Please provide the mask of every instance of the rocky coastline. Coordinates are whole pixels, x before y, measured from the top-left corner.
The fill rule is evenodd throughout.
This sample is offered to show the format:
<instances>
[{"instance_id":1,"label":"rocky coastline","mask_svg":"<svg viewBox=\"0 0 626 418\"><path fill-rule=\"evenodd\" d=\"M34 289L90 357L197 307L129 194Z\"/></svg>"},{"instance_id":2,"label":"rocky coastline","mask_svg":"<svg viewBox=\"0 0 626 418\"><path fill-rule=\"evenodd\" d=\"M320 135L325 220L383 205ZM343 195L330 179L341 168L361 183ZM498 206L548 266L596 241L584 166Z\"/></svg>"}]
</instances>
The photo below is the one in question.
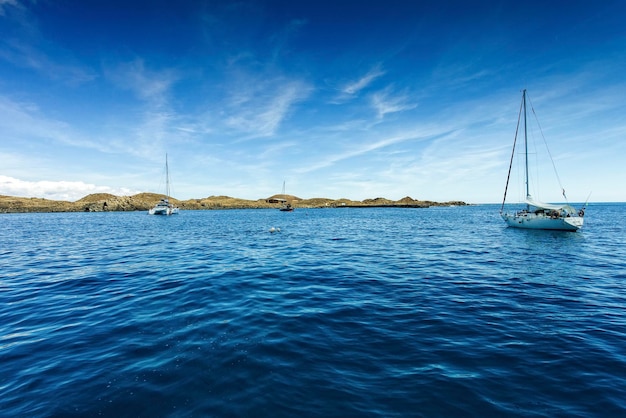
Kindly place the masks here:
<instances>
[{"instance_id":1,"label":"rocky coastline","mask_svg":"<svg viewBox=\"0 0 626 418\"><path fill-rule=\"evenodd\" d=\"M361 201L355 201L348 199L334 199L322 198L302 199L295 196L278 194L264 199L252 200L240 199L227 196L211 196L199 199L179 200L170 197L170 201L182 210L248 209L265 209L278 208L283 201L289 202L294 208L356 208L379 207L421 208L435 206L463 206L467 204L461 201L439 202L416 200L408 196L402 199L395 201L383 198L368 199ZM91 212L122 211L147 211L157 203L165 195L150 193L141 193L131 196L117 196L110 194L99 193L88 195L74 202L53 200L38 198L30 198L6 196L0 196L0 213Z\"/></svg>"}]
</instances>

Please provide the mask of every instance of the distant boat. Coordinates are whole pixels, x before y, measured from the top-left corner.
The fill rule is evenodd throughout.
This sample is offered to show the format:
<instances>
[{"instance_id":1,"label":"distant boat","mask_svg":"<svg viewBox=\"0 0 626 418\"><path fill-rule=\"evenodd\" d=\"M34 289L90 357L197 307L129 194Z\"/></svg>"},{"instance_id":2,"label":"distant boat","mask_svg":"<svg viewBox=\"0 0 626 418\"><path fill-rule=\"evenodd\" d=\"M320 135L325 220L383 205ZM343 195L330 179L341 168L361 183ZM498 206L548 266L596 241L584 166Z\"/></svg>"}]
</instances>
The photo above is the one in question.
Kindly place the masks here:
<instances>
[{"instance_id":1,"label":"distant boat","mask_svg":"<svg viewBox=\"0 0 626 418\"><path fill-rule=\"evenodd\" d=\"M279 209L280 211L287 212L293 211L294 209L291 204L284 199L286 197L285 190L285 182L284 180L282 190L283 202L280 208Z\"/></svg>"},{"instance_id":2,"label":"distant boat","mask_svg":"<svg viewBox=\"0 0 626 418\"><path fill-rule=\"evenodd\" d=\"M165 198L163 198L152 208L148 212L148 214L153 215L164 215L166 216L180 213L179 212L179 208L169 202L170 194L169 176L169 172L167 154L166 155L166 193Z\"/></svg>"},{"instance_id":3,"label":"distant boat","mask_svg":"<svg viewBox=\"0 0 626 418\"><path fill-rule=\"evenodd\" d=\"M290 203L285 203L278 209L281 211L293 211L294 209L291 205Z\"/></svg>"},{"instance_id":4,"label":"distant boat","mask_svg":"<svg viewBox=\"0 0 626 418\"><path fill-rule=\"evenodd\" d=\"M565 194L565 190L561 187L562 193L567 203L559 204L554 204L546 203L533 199L529 190L529 175L527 121L526 90L523 90L522 99L518 121L504 194L503 202L500 210L500 214L508 226L512 227L529 229L550 230L576 231L583 226L584 206L578 211L568 203ZM504 212L504 207L506 199L510 176L515 153L515 147L522 114L524 119L524 137L525 189L526 189L525 208L513 213ZM554 162L552 162L554 168Z\"/></svg>"}]
</instances>

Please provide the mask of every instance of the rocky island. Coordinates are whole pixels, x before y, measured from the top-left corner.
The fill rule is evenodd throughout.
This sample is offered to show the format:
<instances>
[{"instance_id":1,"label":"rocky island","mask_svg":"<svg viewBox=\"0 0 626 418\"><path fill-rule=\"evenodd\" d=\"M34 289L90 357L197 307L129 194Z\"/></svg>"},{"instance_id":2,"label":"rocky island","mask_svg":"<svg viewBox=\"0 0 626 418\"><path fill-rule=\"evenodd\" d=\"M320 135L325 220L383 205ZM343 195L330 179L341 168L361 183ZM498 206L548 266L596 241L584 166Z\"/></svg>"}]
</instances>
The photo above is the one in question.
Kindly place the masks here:
<instances>
[{"instance_id":1,"label":"rocky island","mask_svg":"<svg viewBox=\"0 0 626 418\"><path fill-rule=\"evenodd\" d=\"M424 208L434 206L463 206L467 204L461 201L439 202L416 200L408 196L396 201L383 198L368 199L361 201L355 201L348 199L336 199L320 198L302 199L295 196L278 194L264 199L250 200L235 198L227 196L212 196L200 199L178 200L174 198L168 199L182 210L242 209L263 209L278 208L281 202L288 202L295 208L336 208L349 207L353 208L372 207L387 207ZM58 212L91 212L114 211L147 211L165 195L150 193L141 193L131 196L119 196L103 193L97 193L88 195L74 202L52 200L40 198L31 198L4 196L0 196L0 213Z\"/></svg>"}]
</instances>

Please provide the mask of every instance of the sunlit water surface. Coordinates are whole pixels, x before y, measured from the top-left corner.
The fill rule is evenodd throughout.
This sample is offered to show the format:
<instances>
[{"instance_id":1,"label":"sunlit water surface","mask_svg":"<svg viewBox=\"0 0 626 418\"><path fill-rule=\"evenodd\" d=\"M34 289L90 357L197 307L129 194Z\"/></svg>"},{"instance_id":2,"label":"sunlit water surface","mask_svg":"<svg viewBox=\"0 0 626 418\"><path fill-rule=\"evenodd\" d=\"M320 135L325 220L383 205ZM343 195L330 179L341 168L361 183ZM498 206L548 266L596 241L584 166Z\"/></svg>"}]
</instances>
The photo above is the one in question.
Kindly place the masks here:
<instances>
[{"instance_id":1,"label":"sunlit water surface","mask_svg":"<svg viewBox=\"0 0 626 418\"><path fill-rule=\"evenodd\" d=\"M506 229L495 205L420 209L297 209L290 214L272 210L182 211L177 217L154 217L143 212L103 213L8 214L0 215L0 416L406 417L411 416L626 416L626 204L595 204L588 207L584 230L574 233Z\"/></svg>"}]
</instances>

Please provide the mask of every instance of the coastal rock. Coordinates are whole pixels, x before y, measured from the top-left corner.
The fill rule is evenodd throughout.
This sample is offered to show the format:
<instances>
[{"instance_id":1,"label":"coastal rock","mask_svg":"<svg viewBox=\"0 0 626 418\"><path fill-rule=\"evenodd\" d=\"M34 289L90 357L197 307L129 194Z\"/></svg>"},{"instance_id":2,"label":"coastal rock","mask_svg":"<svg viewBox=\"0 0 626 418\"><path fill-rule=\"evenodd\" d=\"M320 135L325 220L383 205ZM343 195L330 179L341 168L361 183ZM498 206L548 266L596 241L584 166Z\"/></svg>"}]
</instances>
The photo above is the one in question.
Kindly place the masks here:
<instances>
[{"instance_id":1,"label":"coastal rock","mask_svg":"<svg viewBox=\"0 0 626 418\"><path fill-rule=\"evenodd\" d=\"M407 196L397 201L390 200L382 197L360 201L355 201L344 198L338 199L320 198L302 199L295 196L278 194L264 199L252 200L241 199L228 196L211 196L199 199L179 200L171 197L169 201L183 210L240 209L263 209L278 208L281 204L272 202L277 202L281 199L287 201L295 208L338 208L347 207L351 208L368 207L401 207L420 208L432 206L463 206L467 203L457 201L440 203L429 201L419 201ZM131 196L119 196L103 193L97 193L88 195L74 202L52 200L40 198L30 198L6 196L0 196L0 213L57 212L96 212L119 211L147 211L165 195L150 193L141 193Z\"/></svg>"}]
</instances>

